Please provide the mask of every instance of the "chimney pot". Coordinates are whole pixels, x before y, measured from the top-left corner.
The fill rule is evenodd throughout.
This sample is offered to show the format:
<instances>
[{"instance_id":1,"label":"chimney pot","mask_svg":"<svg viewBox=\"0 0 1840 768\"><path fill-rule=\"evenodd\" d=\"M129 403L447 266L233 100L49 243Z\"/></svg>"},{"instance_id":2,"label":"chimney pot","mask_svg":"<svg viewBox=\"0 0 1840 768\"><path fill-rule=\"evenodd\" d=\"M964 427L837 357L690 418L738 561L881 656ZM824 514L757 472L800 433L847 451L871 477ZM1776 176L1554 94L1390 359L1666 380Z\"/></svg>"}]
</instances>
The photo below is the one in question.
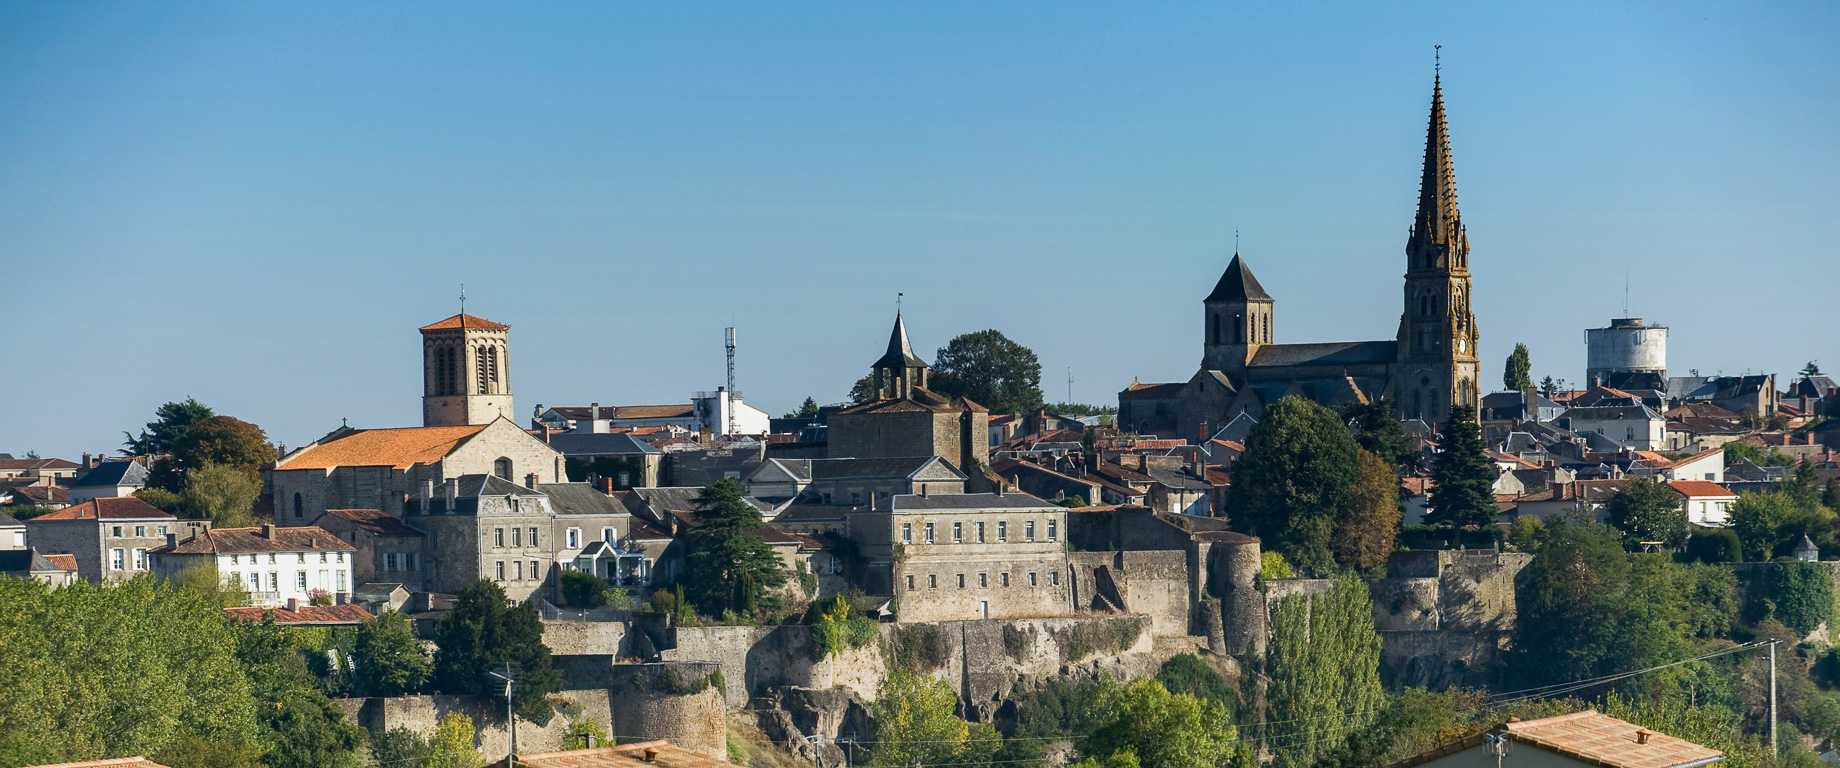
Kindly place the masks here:
<instances>
[{"instance_id":1,"label":"chimney pot","mask_svg":"<svg viewBox=\"0 0 1840 768\"><path fill-rule=\"evenodd\" d=\"M1652 733L1652 732L1645 728L1637 730L1636 735L1637 744L1647 744Z\"/></svg>"},{"instance_id":2,"label":"chimney pot","mask_svg":"<svg viewBox=\"0 0 1840 768\"><path fill-rule=\"evenodd\" d=\"M648 747L644 753L645 762L655 762L659 754L659 750L655 747Z\"/></svg>"},{"instance_id":3,"label":"chimney pot","mask_svg":"<svg viewBox=\"0 0 1840 768\"><path fill-rule=\"evenodd\" d=\"M597 401L591 404L590 413L591 420L598 420L600 417L600 407Z\"/></svg>"},{"instance_id":4,"label":"chimney pot","mask_svg":"<svg viewBox=\"0 0 1840 768\"><path fill-rule=\"evenodd\" d=\"M530 473L526 475L525 484L527 488L534 491L539 489L540 480L538 475L535 473Z\"/></svg>"},{"instance_id":5,"label":"chimney pot","mask_svg":"<svg viewBox=\"0 0 1840 768\"><path fill-rule=\"evenodd\" d=\"M264 524L262 528L263 537L273 542L276 538L276 533L275 526L271 523L269 524Z\"/></svg>"}]
</instances>

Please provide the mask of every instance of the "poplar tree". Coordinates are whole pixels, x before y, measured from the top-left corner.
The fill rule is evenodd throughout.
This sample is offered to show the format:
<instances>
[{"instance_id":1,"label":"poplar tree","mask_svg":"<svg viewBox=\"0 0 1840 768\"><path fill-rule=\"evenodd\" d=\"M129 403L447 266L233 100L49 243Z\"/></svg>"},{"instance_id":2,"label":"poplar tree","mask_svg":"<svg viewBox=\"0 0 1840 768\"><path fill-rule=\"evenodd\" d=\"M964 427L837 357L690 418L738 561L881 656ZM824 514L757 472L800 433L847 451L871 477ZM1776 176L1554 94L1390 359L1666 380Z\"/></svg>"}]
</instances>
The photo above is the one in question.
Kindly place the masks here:
<instances>
[{"instance_id":1,"label":"poplar tree","mask_svg":"<svg viewBox=\"0 0 1840 768\"><path fill-rule=\"evenodd\" d=\"M1266 722L1284 723L1258 734L1275 755L1277 768L1308 768L1324 756L1343 750L1349 736L1370 724L1386 699L1378 675L1381 643L1374 627L1371 599L1366 585L1352 574L1344 574L1327 593L1313 596L1295 595L1282 599L1271 615L1272 636L1266 659L1268 678Z\"/></svg>"},{"instance_id":2,"label":"poplar tree","mask_svg":"<svg viewBox=\"0 0 1840 768\"><path fill-rule=\"evenodd\" d=\"M1507 359L1504 372L1504 385L1508 390L1520 392L1533 387L1529 351L1523 343L1517 343L1513 351Z\"/></svg>"},{"instance_id":3,"label":"poplar tree","mask_svg":"<svg viewBox=\"0 0 1840 768\"><path fill-rule=\"evenodd\" d=\"M1439 451L1433 462L1432 479L1435 485L1428 494L1426 520L1428 524L1456 529L1468 526L1489 526L1495 522L1496 514L1493 493L1495 471L1484 453L1474 408L1466 405L1453 406L1450 417L1442 426L1438 441Z\"/></svg>"}]
</instances>

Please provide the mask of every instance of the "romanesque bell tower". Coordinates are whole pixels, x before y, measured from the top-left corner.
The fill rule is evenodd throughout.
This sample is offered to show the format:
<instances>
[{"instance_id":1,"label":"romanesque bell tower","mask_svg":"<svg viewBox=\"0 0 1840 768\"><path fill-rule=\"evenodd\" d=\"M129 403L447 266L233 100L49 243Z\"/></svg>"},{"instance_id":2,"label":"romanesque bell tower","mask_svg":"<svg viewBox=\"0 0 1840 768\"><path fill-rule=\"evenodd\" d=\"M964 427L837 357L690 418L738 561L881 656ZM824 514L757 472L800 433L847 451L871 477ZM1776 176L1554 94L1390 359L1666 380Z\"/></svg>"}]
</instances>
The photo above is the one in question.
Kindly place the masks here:
<instances>
[{"instance_id":1,"label":"romanesque bell tower","mask_svg":"<svg viewBox=\"0 0 1840 768\"><path fill-rule=\"evenodd\" d=\"M513 398L509 384L508 326L462 313L419 329L424 343L424 426L431 427L486 424L501 416L514 420Z\"/></svg>"},{"instance_id":2,"label":"romanesque bell tower","mask_svg":"<svg viewBox=\"0 0 1840 768\"><path fill-rule=\"evenodd\" d=\"M1395 382L1399 406L1407 418L1419 418L1434 423L1448 418L1452 404L1477 405L1478 363L1476 353L1478 334L1470 304L1471 293L1467 234L1459 214L1440 77L1435 79L1418 208L1405 249L1408 261L1404 284L1404 309L1398 333L1398 365Z\"/></svg>"},{"instance_id":3,"label":"romanesque bell tower","mask_svg":"<svg viewBox=\"0 0 1840 768\"><path fill-rule=\"evenodd\" d=\"M1240 378L1260 345L1273 343L1274 300L1261 286L1237 251L1212 292L1204 300L1204 369L1226 372Z\"/></svg>"}]
</instances>

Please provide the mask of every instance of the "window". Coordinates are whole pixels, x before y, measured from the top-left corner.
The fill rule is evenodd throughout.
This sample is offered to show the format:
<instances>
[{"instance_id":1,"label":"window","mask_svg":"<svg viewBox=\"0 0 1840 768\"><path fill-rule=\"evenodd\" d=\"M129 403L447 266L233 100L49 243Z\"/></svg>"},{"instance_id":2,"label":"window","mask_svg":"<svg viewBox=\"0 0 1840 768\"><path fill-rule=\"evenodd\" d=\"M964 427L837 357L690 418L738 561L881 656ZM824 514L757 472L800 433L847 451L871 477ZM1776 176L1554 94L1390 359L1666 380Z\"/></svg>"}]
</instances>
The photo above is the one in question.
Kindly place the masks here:
<instances>
[{"instance_id":1,"label":"window","mask_svg":"<svg viewBox=\"0 0 1840 768\"><path fill-rule=\"evenodd\" d=\"M335 562L341 563L345 562L345 552L339 552L335 554Z\"/></svg>"},{"instance_id":2,"label":"window","mask_svg":"<svg viewBox=\"0 0 1840 768\"><path fill-rule=\"evenodd\" d=\"M1005 587L1009 587L1009 572L1002 572L1000 575L1000 586Z\"/></svg>"},{"instance_id":3,"label":"window","mask_svg":"<svg viewBox=\"0 0 1840 768\"><path fill-rule=\"evenodd\" d=\"M1037 574L1034 572L1030 572L1028 575L1028 583L1031 588L1037 586Z\"/></svg>"},{"instance_id":4,"label":"window","mask_svg":"<svg viewBox=\"0 0 1840 768\"><path fill-rule=\"evenodd\" d=\"M915 580L912 574L905 576L905 582L907 590L913 590L915 587Z\"/></svg>"},{"instance_id":5,"label":"window","mask_svg":"<svg viewBox=\"0 0 1840 768\"><path fill-rule=\"evenodd\" d=\"M988 587L988 577L986 573L978 573L978 586L981 588Z\"/></svg>"},{"instance_id":6,"label":"window","mask_svg":"<svg viewBox=\"0 0 1840 768\"><path fill-rule=\"evenodd\" d=\"M125 551L120 548L115 548L110 550L111 570L126 570L125 557Z\"/></svg>"},{"instance_id":7,"label":"window","mask_svg":"<svg viewBox=\"0 0 1840 768\"><path fill-rule=\"evenodd\" d=\"M306 552L297 552L297 563L303 564L307 562ZM271 555L271 563L273 561Z\"/></svg>"},{"instance_id":8,"label":"window","mask_svg":"<svg viewBox=\"0 0 1840 768\"><path fill-rule=\"evenodd\" d=\"M580 529L576 528L569 528L566 532L566 546L571 549L580 547Z\"/></svg>"},{"instance_id":9,"label":"window","mask_svg":"<svg viewBox=\"0 0 1840 768\"><path fill-rule=\"evenodd\" d=\"M1049 520L1047 524L1047 540L1052 542L1057 540L1057 520Z\"/></svg>"},{"instance_id":10,"label":"window","mask_svg":"<svg viewBox=\"0 0 1840 768\"><path fill-rule=\"evenodd\" d=\"M162 536L162 537L168 534L168 530L167 526L157 526L157 535Z\"/></svg>"},{"instance_id":11,"label":"window","mask_svg":"<svg viewBox=\"0 0 1840 768\"><path fill-rule=\"evenodd\" d=\"M511 537L511 547L521 547L521 529L514 527L510 529Z\"/></svg>"},{"instance_id":12,"label":"window","mask_svg":"<svg viewBox=\"0 0 1840 768\"><path fill-rule=\"evenodd\" d=\"M527 528L528 536L527 534L528 545L532 547L539 547L538 529L534 527Z\"/></svg>"},{"instance_id":13,"label":"window","mask_svg":"<svg viewBox=\"0 0 1840 768\"><path fill-rule=\"evenodd\" d=\"M398 553L385 553L384 558L385 571L393 571L398 570Z\"/></svg>"},{"instance_id":14,"label":"window","mask_svg":"<svg viewBox=\"0 0 1840 768\"><path fill-rule=\"evenodd\" d=\"M505 568L504 561L496 561L495 565L496 569L496 580L501 582L505 580Z\"/></svg>"},{"instance_id":15,"label":"window","mask_svg":"<svg viewBox=\"0 0 1840 768\"><path fill-rule=\"evenodd\" d=\"M347 590L346 581L347 576L345 571L341 570L336 572L336 591L340 592L344 592Z\"/></svg>"},{"instance_id":16,"label":"window","mask_svg":"<svg viewBox=\"0 0 1840 768\"><path fill-rule=\"evenodd\" d=\"M513 579L519 581L523 580L523 565L522 561L513 561Z\"/></svg>"},{"instance_id":17,"label":"window","mask_svg":"<svg viewBox=\"0 0 1840 768\"><path fill-rule=\"evenodd\" d=\"M860 490L851 490L850 495L852 504L860 504L862 501L862 494Z\"/></svg>"},{"instance_id":18,"label":"window","mask_svg":"<svg viewBox=\"0 0 1840 768\"><path fill-rule=\"evenodd\" d=\"M134 570L147 570L147 565L146 550L143 548L134 548L132 551Z\"/></svg>"},{"instance_id":19,"label":"window","mask_svg":"<svg viewBox=\"0 0 1840 768\"><path fill-rule=\"evenodd\" d=\"M418 553L410 552L403 555L406 570L414 571L419 569L419 557Z\"/></svg>"},{"instance_id":20,"label":"window","mask_svg":"<svg viewBox=\"0 0 1840 768\"><path fill-rule=\"evenodd\" d=\"M542 577L542 573L538 561L532 560L530 562L529 577L534 580L540 580Z\"/></svg>"},{"instance_id":21,"label":"window","mask_svg":"<svg viewBox=\"0 0 1840 768\"><path fill-rule=\"evenodd\" d=\"M304 508L302 495L297 492L293 495L292 503L293 515L297 518L303 517L304 513Z\"/></svg>"},{"instance_id":22,"label":"window","mask_svg":"<svg viewBox=\"0 0 1840 768\"><path fill-rule=\"evenodd\" d=\"M111 537L118 538L122 537L122 532L123 530L121 526L111 526Z\"/></svg>"},{"instance_id":23,"label":"window","mask_svg":"<svg viewBox=\"0 0 1840 768\"><path fill-rule=\"evenodd\" d=\"M618 484L621 486L630 486L630 472L626 471L618 472Z\"/></svg>"},{"instance_id":24,"label":"window","mask_svg":"<svg viewBox=\"0 0 1840 768\"><path fill-rule=\"evenodd\" d=\"M308 587L308 575L306 571L296 571L296 590L301 591L305 591Z\"/></svg>"},{"instance_id":25,"label":"window","mask_svg":"<svg viewBox=\"0 0 1840 768\"><path fill-rule=\"evenodd\" d=\"M1025 540L1031 542L1035 541L1035 522L1031 520L1025 523Z\"/></svg>"},{"instance_id":26,"label":"window","mask_svg":"<svg viewBox=\"0 0 1840 768\"><path fill-rule=\"evenodd\" d=\"M831 574L840 574L844 571L842 567L843 562L840 558L833 556L828 559L828 569Z\"/></svg>"},{"instance_id":27,"label":"window","mask_svg":"<svg viewBox=\"0 0 1840 768\"><path fill-rule=\"evenodd\" d=\"M615 543L615 532L613 528L602 528L600 537L601 541L609 543Z\"/></svg>"},{"instance_id":28,"label":"window","mask_svg":"<svg viewBox=\"0 0 1840 768\"><path fill-rule=\"evenodd\" d=\"M981 522L976 523L976 542L981 543L985 543L985 523Z\"/></svg>"},{"instance_id":29,"label":"window","mask_svg":"<svg viewBox=\"0 0 1840 768\"><path fill-rule=\"evenodd\" d=\"M146 527L143 525L134 526L134 533L135 537L146 537Z\"/></svg>"},{"instance_id":30,"label":"window","mask_svg":"<svg viewBox=\"0 0 1840 768\"><path fill-rule=\"evenodd\" d=\"M501 479L510 480L512 471L512 462L507 458L501 458L494 460L494 465L493 474Z\"/></svg>"},{"instance_id":31,"label":"window","mask_svg":"<svg viewBox=\"0 0 1840 768\"><path fill-rule=\"evenodd\" d=\"M902 543L912 543L912 523L902 523Z\"/></svg>"},{"instance_id":32,"label":"window","mask_svg":"<svg viewBox=\"0 0 1840 768\"><path fill-rule=\"evenodd\" d=\"M232 554L230 557L230 562L233 566L239 564L239 554ZM253 556L252 561L253 563Z\"/></svg>"},{"instance_id":33,"label":"window","mask_svg":"<svg viewBox=\"0 0 1840 768\"><path fill-rule=\"evenodd\" d=\"M927 578L929 590L937 588L937 576L934 574L929 574Z\"/></svg>"},{"instance_id":34,"label":"window","mask_svg":"<svg viewBox=\"0 0 1840 768\"><path fill-rule=\"evenodd\" d=\"M321 550L318 554L320 563L324 563L328 562L328 553Z\"/></svg>"},{"instance_id":35,"label":"window","mask_svg":"<svg viewBox=\"0 0 1840 768\"><path fill-rule=\"evenodd\" d=\"M1007 521L999 521L997 525L997 540L1000 542L1007 542Z\"/></svg>"},{"instance_id":36,"label":"window","mask_svg":"<svg viewBox=\"0 0 1840 768\"><path fill-rule=\"evenodd\" d=\"M504 528L494 528L494 546L502 548L504 545Z\"/></svg>"},{"instance_id":37,"label":"window","mask_svg":"<svg viewBox=\"0 0 1840 768\"><path fill-rule=\"evenodd\" d=\"M925 542L929 544L934 543L935 539L934 534L934 523L926 523L924 532L925 534Z\"/></svg>"},{"instance_id":38,"label":"window","mask_svg":"<svg viewBox=\"0 0 1840 768\"><path fill-rule=\"evenodd\" d=\"M962 543L963 539L963 523L954 522L953 525L953 543Z\"/></svg>"},{"instance_id":39,"label":"window","mask_svg":"<svg viewBox=\"0 0 1840 768\"><path fill-rule=\"evenodd\" d=\"M278 572L268 572L268 591L275 592L279 592L279 587Z\"/></svg>"},{"instance_id":40,"label":"window","mask_svg":"<svg viewBox=\"0 0 1840 768\"><path fill-rule=\"evenodd\" d=\"M1060 582L1058 570L1050 573L1050 583L1054 586L1059 586Z\"/></svg>"},{"instance_id":41,"label":"window","mask_svg":"<svg viewBox=\"0 0 1840 768\"><path fill-rule=\"evenodd\" d=\"M959 589L965 588L965 575L961 573L957 575L957 585Z\"/></svg>"}]
</instances>

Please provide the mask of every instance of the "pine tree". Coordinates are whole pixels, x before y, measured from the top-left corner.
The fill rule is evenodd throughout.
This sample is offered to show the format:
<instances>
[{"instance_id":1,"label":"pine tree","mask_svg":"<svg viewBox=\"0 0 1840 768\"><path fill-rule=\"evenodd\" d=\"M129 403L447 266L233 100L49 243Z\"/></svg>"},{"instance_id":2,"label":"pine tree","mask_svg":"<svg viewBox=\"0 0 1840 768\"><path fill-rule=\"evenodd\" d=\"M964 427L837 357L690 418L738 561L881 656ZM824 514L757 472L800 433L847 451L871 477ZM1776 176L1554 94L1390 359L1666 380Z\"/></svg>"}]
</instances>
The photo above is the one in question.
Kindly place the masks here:
<instances>
[{"instance_id":1,"label":"pine tree","mask_svg":"<svg viewBox=\"0 0 1840 768\"><path fill-rule=\"evenodd\" d=\"M1530 356L1525 344L1517 343L1513 351L1507 359L1504 372L1504 384L1506 389L1513 391L1524 391L1532 386Z\"/></svg>"},{"instance_id":2,"label":"pine tree","mask_svg":"<svg viewBox=\"0 0 1840 768\"><path fill-rule=\"evenodd\" d=\"M1557 382L1550 376L1546 376L1542 380L1538 388L1541 396L1550 399L1558 392L1559 387Z\"/></svg>"},{"instance_id":3,"label":"pine tree","mask_svg":"<svg viewBox=\"0 0 1840 768\"><path fill-rule=\"evenodd\" d=\"M542 641L543 627L533 601L512 607L502 588L494 581L481 579L460 590L453 609L437 624L435 639L437 650L434 667L434 686L446 693L466 693L498 699L505 697L502 683L488 678L484 670L511 664L518 680L514 691L519 717L546 723L552 712L547 695L562 690L562 674L553 667L550 650Z\"/></svg>"},{"instance_id":4,"label":"pine tree","mask_svg":"<svg viewBox=\"0 0 1840 768\"><path fill-rule=\"evenodd\" d=\"M737 480L727 478L705 487L696 500L699 508L697 520L686 535L690 546L688 588L690 600L701 610L716 615L730 609L750 613L756 607L773 611L778 607L776 599L764 592L783 586L786 578L780 559L759 533L765 526L761 512L746 501L742 487Z\"/></svg>"},{"instance_id":5,"label":"pine tree","mask_svg":"<svg viewBox=\"0 0 1840 768\"><path fill-rule=\"evenodd\" d=\"M1384 398L1377 398L1366 403L1356 402L1344 406L1341 415L1355 435L1356 444L1361 448L1373 454L1394 468L1395 473L1400 472L1411 459L1406 433L1391 400Z\"/></svg>"},{"instance_id":6,"label":"pine tree","mask_svg":"<svg viewBox=\"0 0 1840 768\"><path fill-rule=\"evenodd\" d=\"M1426 519L1428 524L1453 528L1492 525L1497 518L1492 489L1496 474L1484 453L1474 408L1466 405L1453 406L1449 420L1442 425L1439 437L1439 452L1434 461L1432 475L1434 486L1428 494Z\"/></svg>"}]
</instances>

